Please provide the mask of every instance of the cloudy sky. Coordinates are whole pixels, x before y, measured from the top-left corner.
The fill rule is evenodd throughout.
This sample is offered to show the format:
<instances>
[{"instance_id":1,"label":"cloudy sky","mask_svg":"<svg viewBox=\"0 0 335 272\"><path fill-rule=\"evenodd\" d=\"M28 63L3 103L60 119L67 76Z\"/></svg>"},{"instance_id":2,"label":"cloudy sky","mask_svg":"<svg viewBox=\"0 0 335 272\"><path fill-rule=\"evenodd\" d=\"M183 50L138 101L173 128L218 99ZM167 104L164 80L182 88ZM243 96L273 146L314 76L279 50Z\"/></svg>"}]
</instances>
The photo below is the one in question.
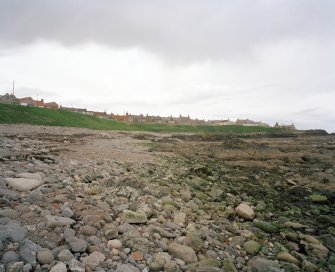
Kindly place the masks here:
<instances>
[{"instance_id":1,"label":"cloudy sky","mask_svg":"<svg viewBox=\"0 0 335 272\"><path fill-rule=\"evenodd\" d=\"M140 113L165 116L182 114L201 119L248 118L273 124L277 121L281 123L293 123L299 128L322 128L335 133L335 0L329 0L184 0L119 0L59 0L55 1L39 0L24 1L20 0L0 0L0 94L11 89L12 80L16 80L16 93L18 97L29 96L43 98L48 101L55 101L65 106L84 107L121 114L127 111L134 114Z\"/></svg>"}]
</instances>

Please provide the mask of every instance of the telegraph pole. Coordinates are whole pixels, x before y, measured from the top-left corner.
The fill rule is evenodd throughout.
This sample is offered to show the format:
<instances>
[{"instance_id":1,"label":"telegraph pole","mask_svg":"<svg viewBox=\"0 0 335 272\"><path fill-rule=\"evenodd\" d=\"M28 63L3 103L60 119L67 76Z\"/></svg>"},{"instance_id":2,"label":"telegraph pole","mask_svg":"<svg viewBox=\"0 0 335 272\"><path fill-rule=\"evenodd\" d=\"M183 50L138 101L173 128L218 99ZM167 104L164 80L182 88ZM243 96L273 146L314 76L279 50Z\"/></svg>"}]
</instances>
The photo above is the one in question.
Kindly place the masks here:
<instances>
[{"instance_id":1,"label":"telegraph pole","mask_svg":"<svg viewBox=\"0 0 335 272\"><path fill-rule=\"evenodd\" d=\"M12 93L14 96L15 92L15 81L13 80Z\"/></svg>"}]
</instances>

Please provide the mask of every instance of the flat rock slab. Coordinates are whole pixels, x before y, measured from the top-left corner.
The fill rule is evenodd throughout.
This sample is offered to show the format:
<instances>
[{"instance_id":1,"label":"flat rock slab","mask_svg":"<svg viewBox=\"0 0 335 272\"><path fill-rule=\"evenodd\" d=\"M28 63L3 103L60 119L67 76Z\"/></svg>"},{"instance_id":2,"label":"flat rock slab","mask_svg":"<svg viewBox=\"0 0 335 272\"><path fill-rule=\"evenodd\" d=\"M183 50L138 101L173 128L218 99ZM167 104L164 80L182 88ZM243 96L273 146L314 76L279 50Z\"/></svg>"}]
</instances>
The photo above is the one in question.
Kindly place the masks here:
<instances>
[{"instance_id":1,"label":"flat rock slab","mask_svg":"<svg viewBox=\"0 0 335 272\"><path fill-rule=\"evenodd\" d=\"M52 228L56 227L60 227L74 224L76 221L70 218L64 217L54 216L49 215L45 216L45 218L47 227Z\"/></svg>"},{"instance_id":2,"label":"flat rock slab","mask_svg":"<svg viewBox=\"0 0 335 272\"><path fill-rule=\"evenodd\" d=\"M123 221L131 224L135 224L146 223L148 220L145 214L146 213L140 212L136 212L129 210L123 210L122 215Z\"/></svg>"},{"instance_id":3,"label":"flat rock slab","mask_svg":"<svg viewBox=\"0 0 335 272\"><path fill-rule=\"evenodd\" d=\"M25 192L30 191L35 188L43 184L43 180L41 179L22 178L6 178L5 180L8 186L9 186L18 191Z\"/></svg>"},{"instance_id":4,"label":"flat rock slab","mask_svg":"<svg viewBox=\"0 0 335 272\"><path fill-rule=\"evenodd\" d=\"M21 173L14 175L18 178L26 178L31 179L42 180L42 176L40 174L36 173L32 173L24 172L25 173Z\"/></svg>"}]
</instances>

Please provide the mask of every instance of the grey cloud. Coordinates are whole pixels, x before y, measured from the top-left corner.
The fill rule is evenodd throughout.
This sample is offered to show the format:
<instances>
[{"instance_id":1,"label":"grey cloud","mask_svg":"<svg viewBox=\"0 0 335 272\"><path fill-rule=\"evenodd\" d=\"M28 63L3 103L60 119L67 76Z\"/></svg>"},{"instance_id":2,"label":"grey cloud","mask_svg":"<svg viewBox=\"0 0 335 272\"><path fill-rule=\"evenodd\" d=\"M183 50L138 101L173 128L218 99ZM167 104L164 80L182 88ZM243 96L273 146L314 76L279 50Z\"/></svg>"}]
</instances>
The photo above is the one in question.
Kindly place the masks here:
<instances>
[{"instance_id":1,"label":"grey cloud","mask_svg":"<svg viewBox=\"0 0 335 272\"><path fill-rule=\"evenodd\" d=\"M132 0L119 1L107 0L99 0L95 1L87 0L59 0L55 1L35 0L28 1L14 0L1 0L0 5L0 48L23 45L34 42L41 39L58 42L68 46L89 42L95 42L114 47L133 47L138 46L165 56L169 58L194 61L199 60L241 57L259 45L290 39L327 39L335 35L335 2L331 0L258 0L254 1L244 0L229 1L214 0L210 1L192 0L177 1L147 0L142 1Z\"/></svg>"}]
</instances>

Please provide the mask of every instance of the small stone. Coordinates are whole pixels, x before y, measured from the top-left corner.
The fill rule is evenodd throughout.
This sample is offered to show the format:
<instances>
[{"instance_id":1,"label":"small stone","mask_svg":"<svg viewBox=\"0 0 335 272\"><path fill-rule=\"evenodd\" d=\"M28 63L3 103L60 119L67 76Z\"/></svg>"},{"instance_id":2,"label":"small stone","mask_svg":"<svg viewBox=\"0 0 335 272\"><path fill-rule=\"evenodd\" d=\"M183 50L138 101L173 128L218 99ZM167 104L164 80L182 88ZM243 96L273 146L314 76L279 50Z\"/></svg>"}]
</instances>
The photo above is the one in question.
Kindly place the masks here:
<instances>
[{"instance_id":1,"label":"small stone","mask_svg":"<svg viewBox=\"0 0 335 272\"><path fill-rule=\"evenodd\" d=\"M7 272L19 272L19 271L21 272L23 270L24 264L22 261L21 262L17 262L11 263L7 266Z\"/></svg>"},{"instance_id":2,"label":"small stone","mask_svg":"<svg viewBox=\"0 0 335 272\"><path fill-rule=\"evenodd\" d=\"M50 228L61 227L74 224L76 221L70 218L57 216L47 215L45 217L46 222L46 226Z\"/></svg>"},{"instance_id":3,"label":"small stone","mask_svg":"<svg viewBox=\"0 0 335 272\"><path fill-rule=\"evenodd\" d=\"M174 216L174 223L178 225L183 226L186 224L186 214L183 212L176 212Z\"/></svg>"},{"instance_id":4,"label":"small stone","mask_svg":"<svg viewBox=\"0 0 335 272\"><path fill-rule=\"evenodd\" d=\"M168 249L169 253L173 255L173 256L182 260L186 262L187 263L193 263L198 261L197 257L194 251L191 247L186 246L175 243L171 243L170 245L169 243Z\"/></svg>"},{"instance_id":5,"label":"small stone","mask_svg":"<svg viewBox=\"0 0 335 272\"><path fill-rule=\"evenodd\" d=\"M184 241L184 244L192 248L197 251L201 251L199 250L204 246L204 242L201 237L201 233L193 231L192 232L188 232Z\"/></svg>"},{"instance_id":6,"label":"small stone","mask_svg":"<svg viewBox=\"0 0 335 272\"><path fill-rule=\"evenodd\" d=\"M226 272L237 272L237 270L234 264L232 259L230 258L226 258L223 260L223 264L224 270Z\"/></svg>"},{"instance_id":7,"label":"small stone","mask_svg":"<svg viewBox=\"0 0 335 272\"><path fill-rule=\"evenodd\" d=\"M43 193L39 190L35 190L30 192L27 198L28 202L33 203L35 203L43 200Z\"/></svg>"},{"instance_id":8,"label":"small stone","mask_svg":"<svg viewBox=\"0 0 335 272\"><path fill-rule=\"evenodd\" d=\"M105 237L109 240L115 239L118 235L118 228L113 224L106 224L104 227L104 233Z\"/></svg>"},{"instance_id":9,"label":"small stone","mask_svg":"<svg viewBox=\"0 0 335 272\"><path fill-rule=\"evenodd\" d=\"M196 263L195 263L188 265L187 270L188 271L192 272L193 271L200 271L198 270L205 271L214 271L213 268L218 268L222 266L222 263L218 260L214 258L207 258L209 259L205 259Z\"/></svg>"},{"instance_id":10,"label":"small stone","mask_svg":"<svg viewBox=\"0 0 335 272\"><path fill-rule=\"evenodd\" d=\"M294 257L289 253L287 252L279 252L276 256L278 260L284 261L298 265L301 263Z\"/></svg>"},{"instance_id":11,"label":"small stone","mask_svg":"<svg viewBox=\"0 0 335 272\"><path fill-rule=\"evenodd\" d=\"M100 265L100 263L104 261L105 259L105 255L103 253L96 251L92 253L88 256L89 257L84 258L83 264L84 262L85 266L87 266L92 269L94 269Z\"/></svg>"},{"instance_id":12,"label":"small stone","mask_svg":"<svg viewBox=\"0 0 335 272\"><path fill-rule=\"evenodd\" d=\"M275 233L279 231L279 228L276 226L270 223L262 221L259 221L255 219L254 221L254 225L259 228L268 233Z\"/></svg>"},{"instance_id":13,"label":"small stone","mask_svg":"<svg viewBox=\"0 0 335 272\"><path fill-rule=\"evenodd\" d=\"M51 268L50 272L67 272L67 268L65 264L61 262L57 264Z\"/></svg>"},{"instance_id":14,"label":"small stone","mask_svg":"<svg viewBox=\"0 0 335 272\"><path fill-rule=\"evenodd\" d=\"M57 258L59 261L66 262L67 262L74 258L73 254L67 249L62 250L57 256Z\"/></svg>"},{"instance_id":15,"label":"small stone","mask_svg":"<svg viewBox=\"0 0 335 272\"><path fill-rule=\"evenodd\" d=\"M282 272L281 268L280 270L280 265L276 262L259 257L255 257L248 262L248 267L250 271L261 272L270 272L268 271L275 272Z\"/></svg>"},{"instance_id":16,"label":"small stone","mask_svg":"<svg viewBox=\"0 0 335 272\"><path fill-rule=\"evenodd\" d=\"M79 261L75 259L71 259L71 261L69 263L69 270L72 272L85 272L85 268L84 264Z\"/></svg>"},{"instance_id":17,"label":"small stone","mask_svg":"<svg viewBox=\"0 0 335 272\"><path fill-rule=\"evenodd\" d=\"M251 220L254 219L255 216L255 212L253 210L249 205L242 203L237 207L235 208L235 212L240 216L243 218Z\"/></svg>"},{"instance_id":18,"label":"small stone","mask_svg":"<svg viewBox=\"0 0 335 272\"><path fill-rule=\"evenodd\" d=\"M142 252L140 251L135 251L133 252L132 252L130 256L136 261L142 261L144 258L144 256Z\"/></svg>"},{"instance_id":19,"label":"small stone","mask_svg":"<svg viewBox=\"0 0 335 272\"><path fill-rule=\"evenodd\" d=\"M117 268L115 272L140 272L140 270L136 267L130 264L117 264Z\"/></svg>"},{"instance_id":20,"label":"small stone","mask_svg":"<svg viewBox=\"0 0 335 272\"><path fill-rule=\"evenodd\" d=\"M245 242L243 246L245 250L248 254L255 255L261 250L262 246L262 245L255 241L251 240L246 242Z\"/></svg>"},{"instance_id":21,"label":"small stone","mask_svg":"<svg viewBox=\"0 0 335 272\"><path fill-rule=\"evenodd\" d=\"M318 266L312 263L307 260L303 260L302 266L303 270L303 271L310 272L314 272L318 271Z\"/></svg>"},{"instance_id":22,"label":"small stone","mask_svg":"<svg viewBox=\"0 0 335 272\"><path fill-rule=\"evenodd\" d=\"M80 230L80 233L84 235L89 236L96 235L97 231L97 229L95 227L87 225L83 226Z\"/></svg>"},{"instance_id":23,"label":"small stone","mask_svg":"<svg viewBox=\"0 0 335 272\"><path fill-rule=\"evenodd\" d=\"M308 197L312 202L319 203L327 202L328 201L327 197L322 195L317 194L313 194Z\"/></svg>"},{"instance_id":24,"label":"small stone","mask_svg":"<svg viewBox=\"0 0 335 272\"><path fill-rule=\"evenodd\" d=\"M74 216L74 212L68 207L65 207L62 212L62 216L65 217L70 218Z\"/></svg>"},{"instance_id":25,"label":"small stone","mask_svg":"<svg viewBox=\"0 0 335 272\"><path fill-rule=\"evenodd\" d=\"M52 253L49 249L46 248L41 250L37 252L37 258L40 264L48 264L52 263L54 259L54 255Z\"/></svg>"},{"instance_id":26,"label":"small stone","mask_svg":"<svg viewBox=\"0 0 335 272\"><path fill-rule=\"evenodd\" d=\"M160 252L156 254L155 254L153 259L149 266L150 266L151 269L155 271L162 270L163 270L164 266L171 261L171 257L168 253L164 252Z\"/></svg>"},{"instance_id":27,"label":"small stone","mask_svg":"<svg viewBox=\"0 0 335 272\"><path fill-rule=\"evenodd\" d=\"M107 243L107 247L109 248L113 248L118 249L122 248L122 244L120 240L115 239L113 240L109 240Z\"/></svg>"},{"instance_id":28,"label":"small stone","mask_svg":"<svg viewBox=\"0 0 335 272\"><path fill-rule=\"evenodd\" d=\"M72 251L75 252L85 252L87 248L87 242L85 240L77 238L76 238L72 240L69 244L71 248Z\"/></svg>"}]
</instances>

